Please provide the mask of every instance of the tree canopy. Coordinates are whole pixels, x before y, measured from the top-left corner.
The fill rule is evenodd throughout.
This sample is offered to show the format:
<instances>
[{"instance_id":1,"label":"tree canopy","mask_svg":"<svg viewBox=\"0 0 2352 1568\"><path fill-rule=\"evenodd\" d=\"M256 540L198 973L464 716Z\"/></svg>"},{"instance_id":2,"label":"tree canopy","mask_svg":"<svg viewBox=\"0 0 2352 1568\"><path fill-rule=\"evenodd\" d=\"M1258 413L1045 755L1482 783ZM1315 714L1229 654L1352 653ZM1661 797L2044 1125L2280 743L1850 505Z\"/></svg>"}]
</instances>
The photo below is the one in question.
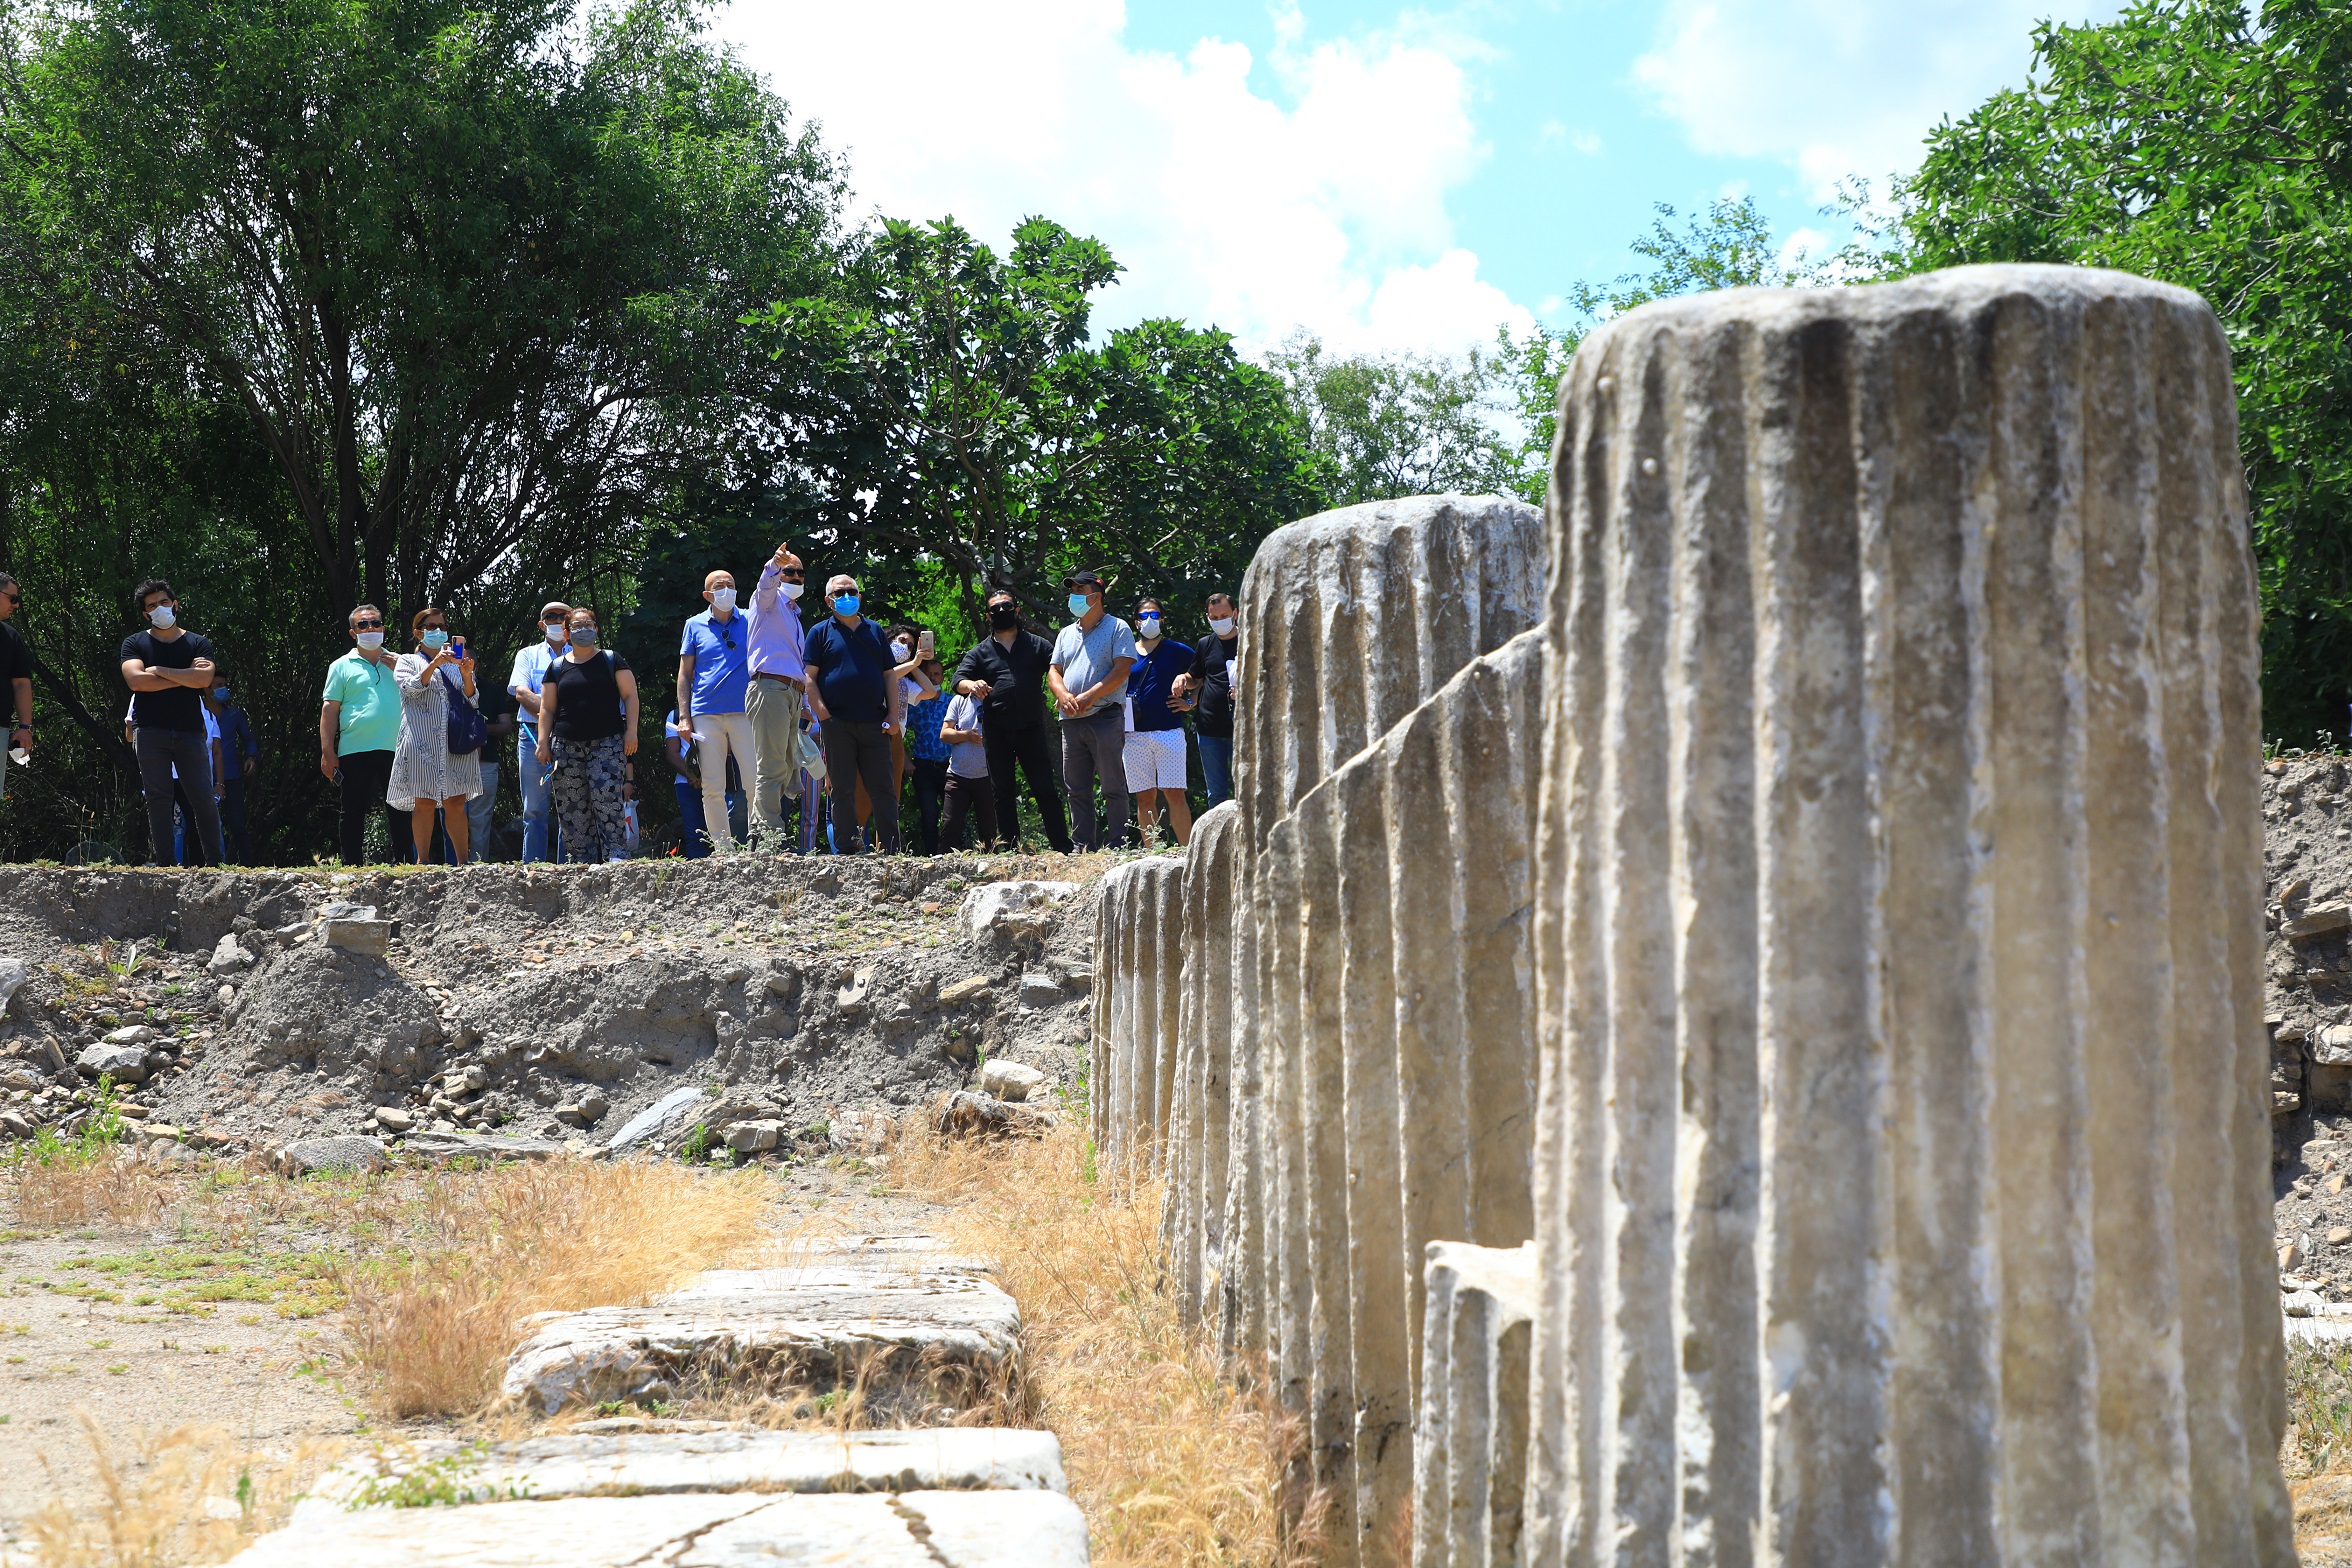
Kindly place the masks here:
<instances>
[{"instance_id":1,"label":"tree canopy","mask_svg":"<svg viewBox=\"0 0 2352 1568\"><path fill-rule=\"evenodd\" d=\"M2352 296L2343 289L2352 199L2352 10L2305 0L2250 7L2202 0L2141 0L2109 24L2037 27L2033 80L1936 129L1917 175L1898 186L1886 268L1912 271L1988 260L2061 262L2118 268L2194 288L2215 307L2233 350L2264 613L2265 730L2301 742L2320 729L2341 733L2352 685Z\"/></svg>"}]
</instances>

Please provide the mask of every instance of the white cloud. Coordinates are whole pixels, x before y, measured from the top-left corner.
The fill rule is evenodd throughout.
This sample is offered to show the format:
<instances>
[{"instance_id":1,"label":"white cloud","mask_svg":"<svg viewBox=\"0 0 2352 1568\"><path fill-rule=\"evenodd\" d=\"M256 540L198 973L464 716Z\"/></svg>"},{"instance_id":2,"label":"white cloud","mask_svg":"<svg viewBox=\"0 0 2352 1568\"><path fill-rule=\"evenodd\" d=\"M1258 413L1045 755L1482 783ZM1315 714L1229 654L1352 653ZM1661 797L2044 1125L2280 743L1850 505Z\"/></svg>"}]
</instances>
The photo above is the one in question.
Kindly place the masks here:
<instances>
[{"instance_id":1,"label":"white cloud","mask_svg":"<svg viewBox=\"0 0 2352 1568\"><path fill-rule=\"evenodd\" d=\"M1310 44L1297 9L1280 12L1268 68L1279 96L1252 85L1253 53L1240 44L1203 37L1181 56L1127 46L1120 0L1002 0L986 7L943 0L876 0L853 6L796 0L739 0L715 25L801 114L821 121L828 144L846 152L860 204L897 217L953 216L994 244L1024 215L1044 215L1103 240L1128 270L1099 315L1109 325L1165 313L1222 326L1256 348L1305 325L1336 345L1450 349L1531 317L1478 275L1477 257L1455 245L1446 200L1486 156L1470 112L1475 41L1414 26Z\"/></svg>"},{"instance_id":2,"label":"white cloud","mask_svg":"<svg viewBox=\"0 0 2352 1568\"><path fill-rule=\"evenodd\" d=\"M2046 0L1668 0L1653 50L1636 60L1634 72L1702 153L1785 159L1821 194L1848 173L1874 177L1916 166L1923 135L1947 113L1957 118L2001 87L2022 84L2031 60L2031 26L2051 11ZM2066 20L2111 17L2120 7L2111 0L2072 7Z\"/></svg>"}]
</instances>

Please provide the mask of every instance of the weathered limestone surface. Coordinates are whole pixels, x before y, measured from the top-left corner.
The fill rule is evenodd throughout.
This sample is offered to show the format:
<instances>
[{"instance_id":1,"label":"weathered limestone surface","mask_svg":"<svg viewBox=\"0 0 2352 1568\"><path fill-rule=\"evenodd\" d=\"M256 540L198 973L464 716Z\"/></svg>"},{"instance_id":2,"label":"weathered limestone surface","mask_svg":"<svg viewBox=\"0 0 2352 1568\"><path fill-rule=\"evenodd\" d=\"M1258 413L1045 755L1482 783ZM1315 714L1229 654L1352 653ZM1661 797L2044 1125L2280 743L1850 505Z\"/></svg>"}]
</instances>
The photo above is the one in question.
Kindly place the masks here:
<instances>
[{"instance_id":1,"label":"weathered limestone surface","mask_svg":"<svg viewBox=\"0 0 2352 1568\"><path fill-rule=\"evenodd\" d=\"M1544 1024L1536 1215L1541 1274L1528 1541L1532 1568L1617 1562L2286 1564L2294 1560L2280 1470L2281 1330L2271 1235L2262 993L2256 608L2228 353L2212 312L2190 293L2110 272L1986 267L1857 290L1736 292L1645 306L1586 338L1566 380L1552 501L1546 750L1536 948Z\"/></svg>"},{"instance_id":2,"label":"weathered limestone surface","mask_svg":"<svg viewBox=\"0 0 2352 1568\"><path fill-rule=\"evenodd\" d=\"M1428 1246L1425 1348L1415 1443L1415 1568L1514 1568L1520 1561L1529 1422L1529 1378L1532 1322L1537 1296L1537 1266L1533 1242L1503 1250L1441 1240Z\"/></svg>"},{"instance_id":3,"label":"weathered limestone surface","mask_svg":"<svg viewBox=\"0 0 2352 1568\"><path fill-rule=\"evenodd\" d=\"M810 1495L695 1494L486 1503L452 1508L369 1510L325 1514L263 1538L232 1561L236 1568L528 1568L626 1568L655 1563L675 1568L1085 1568L1088 1559L1083 1519L1070 1499L1050 1490Z\"/></svg>"},{"instance_id":4,"label":"weathered limestone surface","mask_svg":"<svg viewBox=\"0 0 2352 1568\"><path fill-rule=\"evenodd\" d=\"M399 1477L425 1467L462 1502L691 1493L908 1492L938 1490L1066 1490L1059 1442L1051 1433L985 1428L846 1431L743 1431L543 1436L483 1445L436 1440L393 1451L385 1463L371 1456L344 1463L320 1479L296 1507L291 1523L309 1527L357 1506L390 1506L384 1496Z\"/></svg>"},{"instance_id":5,"label":"weathered limestone surface","mask_svg":"<svg viewBox=\"0 0 2352 1568\"><path fill-rule=\"evenodd\" d=\"M1248 1002L1237 992L1235 880L1239 863L1238 807L1228 800L1198 818L1183 861L1178 1020L1174 1043L1175 1073L1168 1137L1168 1181L1163 1213L1172 1289L1187 1321L1200 1321L1211 1313L1223 1251L1227 1167L1231 1141L1233 1039L1237 1030L1248 1027Z\"/></svg>"},{"instance_id":6,"label":"weathered limestone surface","mask_svg":"<svg viewBox=\"0 0 2352 1568\"><path fill-rule=\"evenodd\" d=\"M1532 841L1540 756L1541 634L1527 633L1474 662L1300 801L1268 851L1297 876L1296 1004L1277 1011L1297 1058L1283 1064L1282 1141L1294 1147L1278 1209L1286 1224L1268 1240L1276 1268L1294 1282L1277 1342L1303 1348L1304 1362L1283 1370L1302 1390L1322 1482L1334 1489L1336 1517L1359 1538L1341 1561L1389 1562L1411 1491L1425 1245L1442 1236L1513 1245L1531 1236L1532 1109L1537 1078L1531 953Z\"/></svg>"},{"instance_id":7,"label":"weathered limestone surface","mask_svg":"<svg viewBox=\"0 0 2352 1568\"><path fill-rule=\"evenodd\" d=\"M1089 1073L1092 1127L1099 1158L1111 1169L1160 1171L1176 1076L1176 1044L1182 972L1183 887L1185 862L1181 856L1159 855L1127 862L1104 876L1099 894L1094 961L1095 975L1117 977L1094 988L1092 1060Z\"/></svg>"},{"instance_id":8,"label":"weathered limestone surface","mask_svg":"<svg viewBox=\"0 0 2352 1568\"><path fill-rule=\"evenodd\" d=\"M966 1402L990 1396L1011 1372L1021 1326L1015 1301L993 1283L958 1269L848 1267L815 1263L801 1269L722 1272L648 1307L605 1307L546 1316L511 1356L501 1389L505 1397L544 1414L575 1404L671 1397L698 1381L760 1379L823 1388L861 1382L870 1407Z\"/></svg>"}]
</instances>

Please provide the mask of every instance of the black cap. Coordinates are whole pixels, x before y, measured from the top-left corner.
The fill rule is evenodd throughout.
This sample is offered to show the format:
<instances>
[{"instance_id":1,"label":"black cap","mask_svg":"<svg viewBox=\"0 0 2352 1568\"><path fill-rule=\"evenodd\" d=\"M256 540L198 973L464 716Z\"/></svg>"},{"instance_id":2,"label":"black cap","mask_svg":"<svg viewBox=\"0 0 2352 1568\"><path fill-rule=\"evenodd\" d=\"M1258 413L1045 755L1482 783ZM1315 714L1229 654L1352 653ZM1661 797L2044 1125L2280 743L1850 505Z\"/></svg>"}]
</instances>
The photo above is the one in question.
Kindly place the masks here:
<instances>
[{"instance_id":1,"label":"black cap","mask_svg":"<svg viewBox=\"0 0 2352 1568\"><path fill-rule=\"evenodd\" d=\"M1063 583L1065 589L1084 586L1091 586L1099 589L1107 586L1105 580L1097 570L1081 568L1073 571L1065 576Z\"/></svg>"}]
</instances>

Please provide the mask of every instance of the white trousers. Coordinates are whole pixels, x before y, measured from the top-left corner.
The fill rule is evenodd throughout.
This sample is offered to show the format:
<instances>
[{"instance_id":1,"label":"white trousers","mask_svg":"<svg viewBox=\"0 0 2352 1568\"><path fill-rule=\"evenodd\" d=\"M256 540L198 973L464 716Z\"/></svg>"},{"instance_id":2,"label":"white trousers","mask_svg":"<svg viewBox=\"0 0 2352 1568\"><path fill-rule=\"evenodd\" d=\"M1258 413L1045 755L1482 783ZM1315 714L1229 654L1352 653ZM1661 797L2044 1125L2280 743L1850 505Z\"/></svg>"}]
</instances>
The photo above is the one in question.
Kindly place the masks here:
<instances>
[{"instance_id":1,"label":"white trousers","mask_svg":"<svg viewBox=\"0 0 2352 1568\"><path fill-rule=\"evenodd\" d=\"M723 714L694 713L691 721L696 735L696 765L700 773L707 833L716 851L730 851L733 847L726 806L727 765L731 755L747 784L758 776L749 715L741 711Z\"/></svg>"}]
</instances>

